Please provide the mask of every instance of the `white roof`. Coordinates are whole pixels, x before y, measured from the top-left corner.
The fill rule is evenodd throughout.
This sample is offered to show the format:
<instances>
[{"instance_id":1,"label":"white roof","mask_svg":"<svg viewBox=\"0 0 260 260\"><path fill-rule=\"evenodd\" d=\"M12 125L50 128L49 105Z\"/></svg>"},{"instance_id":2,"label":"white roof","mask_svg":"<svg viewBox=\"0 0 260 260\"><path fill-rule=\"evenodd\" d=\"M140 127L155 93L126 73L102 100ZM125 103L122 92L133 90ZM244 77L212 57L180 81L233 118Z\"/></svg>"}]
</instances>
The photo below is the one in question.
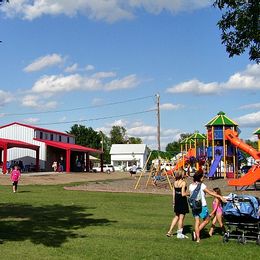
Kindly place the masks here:
<instances>
[{"instance_id":1,"label":"white roof","mask_svg":"<svg viewBox=\"0 0 260 260\"><path fill-rule=\"evenodd\" d=\"M146 144L112 144L112 146L110 152L111 156L113 154L143 154L145 153L147 148L146 149Z\"/></svg>"}]
</instances>

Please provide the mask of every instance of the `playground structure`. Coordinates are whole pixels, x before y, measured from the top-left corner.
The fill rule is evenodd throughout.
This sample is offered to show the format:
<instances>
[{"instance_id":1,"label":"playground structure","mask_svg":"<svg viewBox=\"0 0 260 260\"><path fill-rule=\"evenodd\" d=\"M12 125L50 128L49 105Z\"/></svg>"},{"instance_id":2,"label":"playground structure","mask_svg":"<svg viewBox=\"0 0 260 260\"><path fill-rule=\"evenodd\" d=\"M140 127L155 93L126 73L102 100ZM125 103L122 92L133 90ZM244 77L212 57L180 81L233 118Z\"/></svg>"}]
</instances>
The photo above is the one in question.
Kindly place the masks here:
<instances>
[{"instance_id":1,"label":"playground structure","mask_svg":"<svg viewBox=\"0 0 260 260\"><path fill-rule=\"evenodd\" d=\"M231 129L237 132L238 130L238 124L226 116L224 112L221 111L212 119L206 124L207 132L207 154L208 162L211 162L208 171L208 177L212 178L213 177L235 177L234 174L238 172L238 151L236 147L232 145L232 143L226 137L225 132L227 129Z\"/></svg>"},{"instance_id":2,"label":"playground structure","mask_svg":"<svg viewBox=\"0 0 260 260\"><path fill-rule=\"evenodd\" d=\"M235 122L227 117L224 112L219 112L217 116L214 118L206 125L207 129L207 133L208 149L207 148L208 159L212 160L211 166L209 170L208 177L217 177L223 174L224 178L235 178L228 181L228 185L233 186L249 186L255 184L260 178L260 165L256 165L249 169L248 173L238 179L239 159L239 155L242 151L248 154L253 157L256 161L260 159L260 152L259 152L238 138L239 131L238 126ZM218 175L217 169L220 165L220 172Z\"/></svg>"},{"instance_id":3,"label":"playground structure","mask_svg":"<svg viewBox=\"0 0 260 260\"><path fill-rule=\"evenodd\" d=\"M236 122L226 116L224 112L221 111L212 119L206 124L207 132L206 137L203 135L196 132L192 135L181 142L181 150L182 154L185 154L182 159L178 161L175 167L171 172L172 173L179 168L184 166L187 162L192 163L191 159L195 159L196 170L202 170L202 164L206 168L207 176L210 178L216 178L220 177L229 178L228 185L233 186L249 186L254 184L260 180L260 128L253 133L258 135L258 151L252 147L248 145L238 138L240 131ZM245 152L254 158L258 164L254 166L243 176L238 176L240 160L242 154L241 151ZM185 143L185 149L182 148ZM205 143L205 138L206 140L206 146Z\"/></svg>"},{"instance_id":4,"label":"playground structure","mask_svg":"<svg viewBox=\"0 0 260 260\"><path fill-rule=\"evenodd\" d=\"M187 165L191 168L196 168L198 171L201 167L202 161L204 165L205 154L206 156L206 150L205 141L206 137L202 134L196 131L194 134L189 137L188 137L181 141L181 154L182 154L181 158L177 161L173 169L167 171L167 174L172 175L176 171L180 169L185 169Z\"/></svg>"},{"instance_id":5,"label":"playground structure","mask_svg":"<svg viewBox=\"0 0 260 260\"><path fill-rule=\"evenodd\" d=\"M163 180L168 183L169 186L172 190L172 182L169 178L174 178L174 172L181 169L185 170L187 165L196 170L202 170L207 173L207 178L217 178L221 177L228 178L228 185L233 186L251 186L260 180L260 128L254 132L258 137L258 151L238 138L240 131L236 122L226 116L224 112L221 111L205 125L207 129L207 134L204 135L196 131L195 133L181 141L181 147L180 156L175 163L175 165L171 170L161 169L161 161L159 157L158 164L149 172L147 181L146 182L146 188L152 180ZM256 161L256 165L252 166L246 174L242 176L239 176L239 171L240 161L243 157L242 152L249 154ZM144 172L141 173L135 186L135 190L139 186L141 177L143 176Z\"/></svg>"}]
</instances>

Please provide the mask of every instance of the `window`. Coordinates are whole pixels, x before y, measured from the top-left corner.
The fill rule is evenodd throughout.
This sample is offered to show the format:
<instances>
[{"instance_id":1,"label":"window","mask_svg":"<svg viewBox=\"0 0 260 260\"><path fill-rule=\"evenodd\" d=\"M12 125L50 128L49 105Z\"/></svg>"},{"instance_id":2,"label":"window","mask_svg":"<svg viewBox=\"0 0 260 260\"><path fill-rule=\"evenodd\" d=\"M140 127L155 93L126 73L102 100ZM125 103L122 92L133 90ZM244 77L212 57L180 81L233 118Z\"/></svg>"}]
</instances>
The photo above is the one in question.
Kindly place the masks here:
<instances>
[{"instance_id":1,"label":"window","mask_svg":"<svg viewBox=\"0 0 260 260\"><path fill-rule=\"evenodd\" d=\"M40 139L43 139L43 132L40 132Z\"/></svg>"},{"instance_id":2,"label":"window","mask_svg":"<svg viewBox=\"0 0 260 260\"><path fill-rule=\"evenodd\" d=\"M49 138L48 134L46 132L45 134L45 140L48 140Z\"/></svg>"},{"instance_id":3,"label":"window","mask_svg":"<svg viewBox=\"0 0 260 260\"><path fill-rule=\"evenodd\" d=\"M50 135L50 140L53 141L53 134Z\"/></svg>"},{"instance_id":4,"label":"window","mask_svg":"<svg viewBox=\"0 0 260 260\"><path fill-rule=\"evenodd\" d=\"M67 137L67 143L70 143L70 139L71 138Z\"/></svg>"},{"instance_id":5,"label":"window","mask_svg":"<svg viewBox=\"0 0 260 260\"><path fill-rule=\"evenodd\" d=\"M59 134L59 142L61 142L62 138L61 134L60 136Z\"/></svg>"}]
</instances>

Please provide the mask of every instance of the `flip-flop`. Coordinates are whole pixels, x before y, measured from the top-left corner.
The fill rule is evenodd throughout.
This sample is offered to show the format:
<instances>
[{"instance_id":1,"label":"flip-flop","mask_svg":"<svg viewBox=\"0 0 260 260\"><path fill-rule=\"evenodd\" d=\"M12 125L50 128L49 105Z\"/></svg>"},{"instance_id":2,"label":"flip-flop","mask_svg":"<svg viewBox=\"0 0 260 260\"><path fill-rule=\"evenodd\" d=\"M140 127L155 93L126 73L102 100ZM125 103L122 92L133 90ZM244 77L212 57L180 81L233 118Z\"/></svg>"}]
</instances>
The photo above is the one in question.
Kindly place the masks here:
<instances>
[{"instance_id":1,"label":"flip-flop","mask_svg":"<svg viewBox=\"0 0 260 260\"><path fill-rule=\"evenodd\" d=\"M172 237L174 235L168 232L166 235L168 237Z\"/></svg>"}]
</instances>

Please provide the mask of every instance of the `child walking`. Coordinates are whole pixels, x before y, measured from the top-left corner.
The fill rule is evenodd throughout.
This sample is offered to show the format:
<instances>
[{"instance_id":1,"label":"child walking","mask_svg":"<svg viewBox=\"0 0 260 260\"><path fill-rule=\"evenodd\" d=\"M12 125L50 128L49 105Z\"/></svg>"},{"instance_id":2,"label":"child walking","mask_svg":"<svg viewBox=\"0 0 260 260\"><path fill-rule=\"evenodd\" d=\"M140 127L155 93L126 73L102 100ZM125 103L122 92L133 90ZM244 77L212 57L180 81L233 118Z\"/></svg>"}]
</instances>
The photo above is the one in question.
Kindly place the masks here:
<instances>
[{"instance_id":1,"label":"child walking","mask_svg":"<svg viewBox=\"0 0 260 260\"><path fill-rule=\"evenodd\" d=\"M220 199L216 197L215 198L212 205L213 209L211 213L210 212L210 217L214 217L213 218L210 230L209 231L209 235L212 236L213 234L216 223L218 222L221 229L224 231L224 227L222 219L223 213L222 203ZM218 187L213 189L214 192L219 195L222 196L221 191Z\"/></svg>"},{"instance_id":2,"label":"child walking","mask_svg":"<svg viewBox=\"0 0 260 260\"><path fill-rule=\"evenodd\" d=\"M18 167L18 165L15 165L13 171L12 169L11 176L10 175L12 183L13 187L12 185L13 189L13 192L17 192L17 189L18 183L21 177L21 173Z\"/></svg>"}]
</instances>

